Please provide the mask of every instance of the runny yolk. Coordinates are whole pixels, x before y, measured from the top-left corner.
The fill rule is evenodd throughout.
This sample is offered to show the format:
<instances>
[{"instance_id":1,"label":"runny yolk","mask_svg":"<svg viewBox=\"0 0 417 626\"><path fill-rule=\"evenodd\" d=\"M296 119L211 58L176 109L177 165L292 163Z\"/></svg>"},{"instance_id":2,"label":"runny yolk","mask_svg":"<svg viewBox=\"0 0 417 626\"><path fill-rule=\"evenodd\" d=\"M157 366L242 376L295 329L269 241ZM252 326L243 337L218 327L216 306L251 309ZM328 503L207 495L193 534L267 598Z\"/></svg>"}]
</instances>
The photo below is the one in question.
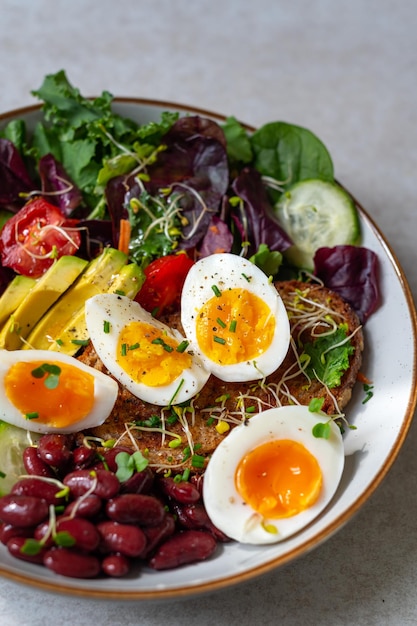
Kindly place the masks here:
<instances>
[{"instance_id":1,"label":"runny yolk","mask_svg":"<svg viewBox=\"0 0 417 626\"><path fill-rule=\"evenodd\" d=\"M310 507L318 498L322 484L322 475L320 467L315 457L300 443L290 440L274 440L265 443L253 449L241 459L236 471L235 478L236 487L243 500L264 518L275 519L293 516Z\"/></svg>"},{"instance_id":2,"label":"runny yolk","mask_svg":"<svg viewBox=\"0 0 417 626\"><path fill-rule=\"evenodd\" d=\"M179 342L151 324L144 322L137 321L127 324L119 334L117 362L133 380L151 387L165 386L171 383L181 375L183 371L192 365L191 355L179 349Z\"/></svg>"},{"instance_id":3,"label":"runny yolk","mask_svg":"<svg viewBox=\"0 0 417 626\"><path fill-rule=\"evenodd\" d=\"M59 369L58 382L55 388L47 388L47 372L41 377L34 376L32 372L43 366L44 362L31 361L27 362L16 362L10 367L5 377L5 392L10 401L22 414L22 418L57 428L62 428L74 424L83 419L88 415L94 404L94 376L72 365L59 362L48 361L48 365L56 365Z\"/></svg>"},{"instance_id":4,"label":"runny yolk","mask_svg":"<svg viewBox=\"0 0 417 626\"><path fill-rule=\"evenodd\" d=\"M267 349L272 341L275 329L275 319L266 303L256 295L244 289L234 288L225 290L211 298L201 307L196 317L196 332L197 340L201 350L213 361L221 365L228 365L255 359Z\"/></svg>"}]
</instances>

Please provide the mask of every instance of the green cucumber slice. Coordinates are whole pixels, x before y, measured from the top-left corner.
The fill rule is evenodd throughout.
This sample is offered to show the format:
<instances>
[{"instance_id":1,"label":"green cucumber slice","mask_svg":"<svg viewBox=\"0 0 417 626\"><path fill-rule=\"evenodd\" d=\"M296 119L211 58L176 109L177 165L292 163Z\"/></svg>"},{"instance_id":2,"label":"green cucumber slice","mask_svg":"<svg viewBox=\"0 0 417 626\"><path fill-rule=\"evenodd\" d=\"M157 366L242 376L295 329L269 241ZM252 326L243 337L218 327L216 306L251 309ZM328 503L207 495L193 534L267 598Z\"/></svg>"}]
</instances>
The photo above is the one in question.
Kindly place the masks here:
<instances>
[{"instance_id":1,"label":"green cucumber slice","mask_svg":"<svg viewBox=\"0 0 417 626\"><path fill-rule=\"evenodd\" d=\"M314 268L314 254L320 247L332 247L338 245L357 245L360 240L360 225L358 212L354 202L350 195L337 183L316 179L309 179L296 183L284 192L275 206L275 211L278 221L293 241L293 246L283 253L289 263L296 267L310 270Z\"/></svg>"}]
</instances>

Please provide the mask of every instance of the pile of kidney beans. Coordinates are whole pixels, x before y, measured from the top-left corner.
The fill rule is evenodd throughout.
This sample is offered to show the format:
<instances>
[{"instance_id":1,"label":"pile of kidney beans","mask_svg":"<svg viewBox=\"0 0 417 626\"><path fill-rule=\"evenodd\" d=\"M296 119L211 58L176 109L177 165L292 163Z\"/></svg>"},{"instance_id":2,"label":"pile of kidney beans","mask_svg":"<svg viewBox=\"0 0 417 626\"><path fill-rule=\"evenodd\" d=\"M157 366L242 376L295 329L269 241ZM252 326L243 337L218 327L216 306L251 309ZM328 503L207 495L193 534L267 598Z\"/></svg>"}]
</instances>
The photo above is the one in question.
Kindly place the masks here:
<instances>
[{"instance_id":1,"label":"pile of kidney beans","mask_svg":"<svg viewBox=\"0 0 417 626\"><path fill-rule=\"evenodd\" d=\"M228 541L227 537L212 524L206 513L201 496L201 477L192 477L190 481L178 481L154 472L149 468L135 472L122 483L116 475L117 468L116 455L122 451L132 454L133 450L117 446L109 449L87 446L70 436L55 434L41 436L36 446L30 446L24 450L23 461L27 474L15 483L10 493L0 498L0 540L14 557L46 566L59 575L80 578L107 576L120 577L129 573L133 567L144 565L157 570L170 569L209 558L216 550L218 542Z\"/></svg>"}]
</instances>

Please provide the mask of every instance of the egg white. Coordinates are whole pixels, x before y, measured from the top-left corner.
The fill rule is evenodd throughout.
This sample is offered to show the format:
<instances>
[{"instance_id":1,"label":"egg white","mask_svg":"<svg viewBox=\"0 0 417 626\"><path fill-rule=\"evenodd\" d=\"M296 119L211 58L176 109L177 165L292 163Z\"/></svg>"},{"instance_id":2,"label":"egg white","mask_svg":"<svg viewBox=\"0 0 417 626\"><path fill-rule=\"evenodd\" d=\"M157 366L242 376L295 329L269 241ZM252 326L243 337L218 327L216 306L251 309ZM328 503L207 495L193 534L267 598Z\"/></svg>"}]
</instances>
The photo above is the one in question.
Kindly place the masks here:
<instances>
[{"instance_id":1,"label":"egg white","mask_svg":"<svg viewBox=\"0 0 417 626\"><path fill-rule=\"evenodd\" d=\"M192 358L192 364L190 368L186 369L170 384L156 387L151 387L132 379L129 375L116 361L118 339L121 332L128 323L135 321L140 321L150 324L163 331L180 343L184 340L180 333L157 320L138 303L124 296L113 294L100 294L87 300L85 306L86 323L90 338L99 357L112 375L135 396L147 402L160 406L168 406L174 398L174 404L179 404L193 397L206 383L210 374L203 366L198 358L193 355L188 348ZM103 325L103 320L110 320L109 332L104 332Z\"/></svg>"},{"instance_id":2,"label":"egg white","mask_svg":"<svg viewBox=\"0 0 417 626\"><path fill-rule=\"evenodd\" d=\"M288 316L283 302L275 287L270 283L267 276L253 263L236 255L227 253L220 253L203 258L194 264L188 272L183 288L181 303L181 321L185 334L202 361L205 367L221 380L233 382L240 382L261 379L275 371L283 361L287 353L290 340L290 326ZM219 365L203 352L198 344L196 324L196 315L203 305L214 296L212 285L217 286L221 292L230 288L242 288L256 295L267 304L275 318L276 325L273 339L269 347L254 360L225 365Z\"/></svg>"},{"instance_id":3,"label":"egg white","mask_svg":"<svg viewBox=\"0 0 417 626\"><path fill-rule=\"evenodd\" d=\"M73 357L61 353L44 350L12 351L0 350L0 420L35 433L52 433L56 432L64 434L75 432L101 425L111 413L118 394L118 386L117 382L105 374L80 362ZM82 419L73 424L66 427L58 427L26 419L7 397L5 389L5 378L10 367L19 362L37 362L54 363L65 363L76 367L80 370L90 374L94 377L94 404L92 410ZM33 409L36 410L36 398Z\"/></svg>"},{"instance_id":4,"label":"egg white","mask_svg":"<svg viewBox=\"0 0 417 626\"><path fill-rule=\"evenodd\" d=\"M233 429L215 450L208 464L204 477L203 495L205 507L210 518L217 527L232 539L242 543L255 544L267 544L279 542L301 530L320 514L333 497L341 478L344 466L344 449L342 437L339 427L332 421L329 439L317 438L311 432L315 424L328 421L324 416L310 412L307 406L293 405L270 409L251 417L248 422ZM321 469L323 482L319 497L313 505L298 514L288 518L263 520L241 497L235 486L235 472L240 461L249 451L266 442L278 439L289 439L304 445L317 460ZM276 534L267 531L262 523L273 525L277 530Z\"/></svg>"}]
</instances>

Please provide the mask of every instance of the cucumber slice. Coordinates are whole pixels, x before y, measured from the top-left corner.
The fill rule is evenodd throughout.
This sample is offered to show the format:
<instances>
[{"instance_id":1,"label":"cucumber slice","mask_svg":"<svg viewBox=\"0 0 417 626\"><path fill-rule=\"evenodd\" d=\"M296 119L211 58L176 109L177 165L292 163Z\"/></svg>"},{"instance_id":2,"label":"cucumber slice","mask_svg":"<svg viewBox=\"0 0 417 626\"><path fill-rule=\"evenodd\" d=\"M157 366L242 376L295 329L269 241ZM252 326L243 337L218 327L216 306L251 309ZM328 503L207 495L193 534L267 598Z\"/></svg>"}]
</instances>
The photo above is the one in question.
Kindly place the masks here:
<instances>
[{"instance_id":1,"label":"cucumber slice","mask_svg":"<svg viewBox=\"0 0 417 626\"><path fill-rule=\"evenodd\" d=\"M280 224L291 238L294 245L283 254L289 262L296 267L310 270L314 268L314 254L320 247L332 247L336 245L358 245L360 238L360 227L358 211L353 200L349 194L336 183L315 179L308 179L295 184L283 193L275 207L275 212Z\"/></svg>"},{"instance_id":2,"label":"cucumber slice","mask_svg":"<svg viewBox=\"0 0 417 626\"><path fill-rule=\"evenodd\" d=\"M40 436L33 433L29 433L24 429L14 426L0 420L0 496L9 493L13 485L21 475L26 473L23 462L22 456L24 449L36 441Z\"/></svg>"}]
</instances>

